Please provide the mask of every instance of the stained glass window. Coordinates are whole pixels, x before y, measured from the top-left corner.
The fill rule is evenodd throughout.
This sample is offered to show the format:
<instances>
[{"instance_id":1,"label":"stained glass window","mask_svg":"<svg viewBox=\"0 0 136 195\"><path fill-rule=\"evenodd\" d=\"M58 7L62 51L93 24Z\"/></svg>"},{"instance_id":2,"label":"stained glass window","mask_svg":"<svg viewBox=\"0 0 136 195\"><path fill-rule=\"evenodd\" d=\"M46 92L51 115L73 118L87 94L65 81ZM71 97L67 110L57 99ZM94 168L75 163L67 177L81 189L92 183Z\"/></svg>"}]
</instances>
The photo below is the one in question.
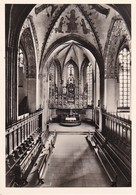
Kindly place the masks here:
<instances>
[{"instance_id":1,"label":"stained glass window","mask_svg":"<svg viewBox=\"0 0 136 195\"><path fill-rule=\"evenodd\" d=\"M18 53L18 67L22 68L21 67L23 68L23 73L25 71L24 66L24 55L22 49L19 48Z\"/></svg>"},{"instance_id":2,"label":"stained glass window","mask_svg":"<svg viewBox=\"0 0 136 195\"><path fill-rule=\"evenodd\" d=\"M68 82L70 83L74 83L74 67L71 63L68 67Z\"/></svg>"},{"instance_id":3,"label":"stained glass window","mask_svg":"<svg viewBox=\"0 0 136 195\"><path fill-rule=\"evenodd\" d=\"M18 68L18 87L23 87L24 83L24 79L26 66L25 61L26 63L24 54L21 48L18 48L18 54L17 58Z\"/></svg>"},{"instance_id":4,"label":"stained glass window","mask_svg":"<svg viewBox=\"0 0 136 195\"><path fill-rule=\"evenodd\" d=\"M90 62L87 67L87 78L88 92L88 105L92 105L92 81L93 83L92 78L92 65Z\"/></svg>"},{"instance_id":5,"label":"stained glass window","mask_svg":"<svg viewBox=\"0 0 136 195\"><path fill-rule=\"evenodd\" d=\"M50 105L55 106L57 105L58 101L58 71L56 66L53 62L51 66L50 65L49 74L49 99Z\"/></svg>"},{"instance_id":6,"label":"stained glass window","mask_svg":"<svg viewBox=\"0 0 136 195\"><path fill-rule=\"evenodd\" d=\"M55 79L54 81L55 77L55 74L54 76L55 70L54 65L51 65L49 72L49 93L50 99L53 95L54 97L54 89Z\"/></svg>"},{"instance_id":7,"label":"stained glass window","mask_svg":"<svg viewBox=\"0 0 136 195\"><path fill-rule=\"evenodd\" d=\"M119 107L125 108L129 108L130 106L130 53L125 47L124 49L120 51L118 58L119 58Z\"/></svg>"}]
</instances>

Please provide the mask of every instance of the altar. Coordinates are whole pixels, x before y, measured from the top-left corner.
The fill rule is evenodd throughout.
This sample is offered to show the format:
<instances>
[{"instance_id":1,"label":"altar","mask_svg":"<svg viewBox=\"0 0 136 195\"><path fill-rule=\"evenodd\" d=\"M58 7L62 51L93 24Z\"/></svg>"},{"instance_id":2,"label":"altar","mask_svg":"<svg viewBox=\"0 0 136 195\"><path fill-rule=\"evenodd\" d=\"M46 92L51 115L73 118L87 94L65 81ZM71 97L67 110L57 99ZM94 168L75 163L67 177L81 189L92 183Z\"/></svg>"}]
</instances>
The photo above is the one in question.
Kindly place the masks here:
<instances>
[{"instance_id":1,"label":"altar","mask_svg":"<svg viewBox=\"0 0 136 195\"><path fill-rule=\"evenodd\" d=\"M80 118L79 113L72 110L72 109L70 109L66 111L68 112L66 113L64 112L62 116L61 114L61 120L60 125L67 126L76 126L81 124L81 122Z\"/></svg>"},{"instance_id":2,"label":"altar","mask_svg":"<svg viewBox=\"0 0 136 195\"><path fill-rule=\"evenodd\" d=\"M66 117L65 120L68 121L76 121L76 118L74 117Z\"/></svg>"}]
</instances>

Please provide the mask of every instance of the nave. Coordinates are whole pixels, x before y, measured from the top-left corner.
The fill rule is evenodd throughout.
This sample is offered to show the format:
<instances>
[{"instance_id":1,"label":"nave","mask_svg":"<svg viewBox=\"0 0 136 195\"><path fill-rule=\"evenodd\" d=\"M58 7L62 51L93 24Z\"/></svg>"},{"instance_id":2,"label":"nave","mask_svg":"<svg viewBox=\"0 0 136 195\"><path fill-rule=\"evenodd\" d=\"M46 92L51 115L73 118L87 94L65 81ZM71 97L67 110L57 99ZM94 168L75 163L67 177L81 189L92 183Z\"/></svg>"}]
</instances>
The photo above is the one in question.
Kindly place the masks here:
<instances>
[{"instance_id":1,"label":"nave","mask_svg":"<svg viewBox=\"0 0 136 195\"><path fill-rule=\"evenodd\" d=\"M55 147L53 150L48 163L47 168L46 168L44 173L43 174L44 183L42 184L37 184L39 183L35 180L35 176L33 173L33 169L29 176L28 179L29 184L25 187L81 187L106 187L110 186L110 182L100 163L97 158L94 151L90 149L90 148L85 138L86 135L72 135L72 133L68 134L58 134L56 140Z\"/></svg>"},{"instance_id":2,"label":"nave","mask_svg":"<svg viewBox=\"0 0 136 195\"><path fill-rule=\"evenodd\" d=\"M49 137L44 147L29 174L27 180L28 184L23 187L111 187L111 182L102 165L92 146L87 142L88 133L92 135L94 134L95 130L94 126L91 126L85 123L80 126L69 129L69 127L62 128L61 126L56 123L52 123L50 126L50 135L52 135L54 131L53 132L53 128L57 134L55 139L54 146L50 151L49 157L45 160L43 164L41 159L46 156L46 152L48 148L48 143L50 143L50 136ZM126 185L126 184L122 176L118 171L118 177L117 186L122 187ZM42 163L42 168L40 176L37 173L40 167Z\"/></svg>"},{"instance_id":3,"label":"nave","mask_svg":"<svg viewBox=\"0 0 136 195\"><path fill-rule=\"evenodd\" d=\"M132 124L131 83L132 66L131 53L131 5L126 4L37 4L10 4L5 5L6 39L5 45L6 51L5 62L6 60L6 83L5 90L6 94L5 109L5 122L6 126L5 131L5 165L6 187L99 187L131 187L132 181L131 159L133 134L131 122Z\"/></svg>"}]
</instances>

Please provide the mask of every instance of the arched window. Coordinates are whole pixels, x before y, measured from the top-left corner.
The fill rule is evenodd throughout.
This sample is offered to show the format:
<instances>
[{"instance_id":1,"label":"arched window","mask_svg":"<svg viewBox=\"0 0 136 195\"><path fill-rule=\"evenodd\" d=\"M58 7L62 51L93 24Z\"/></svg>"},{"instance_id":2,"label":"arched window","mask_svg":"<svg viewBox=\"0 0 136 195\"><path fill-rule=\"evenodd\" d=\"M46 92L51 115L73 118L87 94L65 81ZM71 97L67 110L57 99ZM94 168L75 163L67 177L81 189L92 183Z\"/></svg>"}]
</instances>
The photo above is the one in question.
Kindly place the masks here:
<instances>
[{"instance_id":1,"label":"arched window","mask_svg":"<svg viewBox=\"0 0 136 195\"><path fill-rule=\"evenodd\" d=\"M23 50L20 48L18 48L18 55L17 59L18 65L18 87L23 87L24 83L25 74L26 64L25 56Z\"/></svg>"},{"instance_id":2,"label":"arched window","mask_svg":"<svg viewBox=\"0 0 136 195\"><path fill-rule=\"evenodd\" d=\"M49 83L52 85L56 85L54 84L58 85L58 71L57 66L53 63L50 68L49 73Z\"/></svg>"},{"instance_id":3,"label":"arched window","mask_svg":"<svg viewBox=\"0 0 136 195\"><path fill-rule=\"evenodd\" d=\"M125 48L123 49L119 52L118 60L119 58L119 107L124 108L129 108L130 106L130 52Z\"/></svg>"},{"instance_id":4,"label":"arched window","mask_svg":"<svg viewBox=\"0 0 136 195\"><path fill-rule=\"evenodd\" d=\"M74 67L71 63L69 66L68 64L68 83L72 83L73 85L74 81Z\"/></svg>"},{"instance_id":5,"label":"arched window","mask_svg":"<svg viewBox=\"0 0 136 195\"><path fill-rule=\"evenodd\" d=\"M24 54L21 48L19 48L18 53L18 67L21 68L22 66L23 69L23 73L25 71L24 58Z\"/></svg>"},{"instance_id":6,"label":"arched window","mask_svg":"<svg viewBox=\"0 0 136 195\"><path fill-rule=\"evenodd\" d=\"M53 97L54 97L55 91L54 86L55 88L55 68L53 64L52 64L49 71L49 99Z\"/></svg>"},{"instance_id":7,"label":"arched window","mask_svg":"<svg viewBox=\"0 0 136 195\"><path fill-rule=\"evenodd\" d=\"M74 77L74 67L71 63L68 67L68 76L70 76L72 74Z\"/></svg>"},{"instance_id":8,"label":"arched window","mask_svg":"<svg viewBox=\"0 0 136 195\"><path fill-rule=\"evenodd\" d=\"M92 82L93 84L92 78L93 80L92 75L93 71L92 70L92 65L90 62L87 67L87 86L88 90L87 88L88 92L88 100L87 104L90 105L92 105L92 98L93 100L92 95L93 97L92 92L93 94L92 87Z\"/></svg>"},{"instance_id":9,"label":"arched window","mask_svg":"<svg viewBox=\"0 0 136 195\"><path fill-rule=\"evenodd\" d=\"M50 68L49 73L49 82L52 86L53 85L55 81L55 77L54 73L55 71L54 66L53 64Z\"/></svg>"},{"instance_id":10,"label":"arched window","mask_svg":"<svg viewBox=\"0 0 136 195\"><path fill-rule=\"evenodd\" d=\"M56 105L58 102L58 71L57 67L53 62L49 70L49 101L51 106L52 104L52 107Z\"/></svg>"}]
</instances>

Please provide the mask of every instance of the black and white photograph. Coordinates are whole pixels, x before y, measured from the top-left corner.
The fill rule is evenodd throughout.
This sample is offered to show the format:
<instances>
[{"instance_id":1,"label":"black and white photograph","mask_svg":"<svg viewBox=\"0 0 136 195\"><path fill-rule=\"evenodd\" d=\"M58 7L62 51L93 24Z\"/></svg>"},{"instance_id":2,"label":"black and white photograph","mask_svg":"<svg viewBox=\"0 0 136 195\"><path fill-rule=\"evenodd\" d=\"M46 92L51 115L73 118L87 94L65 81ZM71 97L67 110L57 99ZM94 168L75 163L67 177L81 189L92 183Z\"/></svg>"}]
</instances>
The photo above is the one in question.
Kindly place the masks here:
<instances>
[{"instance_id":1,"label":"black and white photograph","mask_svg":"<svg viewBox=\"0 0 136 195\"><path fill-rule=\"evenodd\" d=\"M4 154L5 170L5 188L12 189L34 189L65 189L90 188L90 195L92 189L98 189L100 193L104 189L131 189L133 183L132 176L132 103L132 44L131 40L132 30L132 7L131 3L125 4L96 4L94 1L89 4L85 3L79 4L63 4L57 3L47 4L48 2L41 4L37 0L37 4L28 3L12 3L14 4L5 3L4 7L5 11L5 126L5 150Z\"/></svg>"}]
</instances>

